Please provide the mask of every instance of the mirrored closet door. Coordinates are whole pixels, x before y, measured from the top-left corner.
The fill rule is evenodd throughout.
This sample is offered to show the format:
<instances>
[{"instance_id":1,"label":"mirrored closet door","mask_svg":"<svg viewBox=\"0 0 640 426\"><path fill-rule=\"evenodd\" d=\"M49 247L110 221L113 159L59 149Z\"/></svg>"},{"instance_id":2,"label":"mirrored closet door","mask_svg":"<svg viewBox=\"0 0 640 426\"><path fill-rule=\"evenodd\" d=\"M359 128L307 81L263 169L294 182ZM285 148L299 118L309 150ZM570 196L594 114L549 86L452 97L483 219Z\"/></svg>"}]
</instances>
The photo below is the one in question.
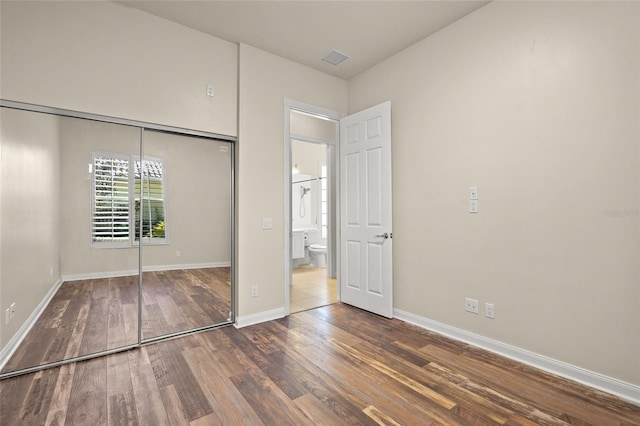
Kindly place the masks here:
<instances>
[{"instance_id":1,"label":"mirrored closet door","mask_svg":"<svg viewBox=\"0 0 640 426\"><path fill-rule=\"evenodd\" d=\"M0 304L2 316L0 327L0 377L70 361L137 347L141 343L233 322L232 297L233 138L204 133L2 101L1 115L0 238Z\"/></svg>"},{"instance_id":2,"label":"mirrored closet door","mask_svg":"<svg viewBox=\"0 0 640 426\"><path fill-rule=\"evenodd\" d=\"M142 339L147 340L228 321L231 314L231 190L231 142L153 131L144 131L144 162L142 166L142 202L136 217L140 216L143 247L142 254Z\"/></svg>"}]
</instances>

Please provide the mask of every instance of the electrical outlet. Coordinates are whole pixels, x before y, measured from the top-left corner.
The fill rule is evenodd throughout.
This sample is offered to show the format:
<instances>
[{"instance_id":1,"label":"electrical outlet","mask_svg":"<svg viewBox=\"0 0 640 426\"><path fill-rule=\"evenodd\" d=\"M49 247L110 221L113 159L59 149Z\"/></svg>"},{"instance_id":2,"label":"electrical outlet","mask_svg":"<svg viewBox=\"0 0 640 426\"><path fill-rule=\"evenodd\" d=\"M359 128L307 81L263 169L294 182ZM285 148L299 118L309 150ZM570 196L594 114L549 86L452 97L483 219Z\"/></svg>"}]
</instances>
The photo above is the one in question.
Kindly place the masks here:
<instances>
[{"instance_id":1,"label":"electrical outlet","mask_svg":"<svg viewBox=\"0 0 640 426\"><path fill-rule=\"evenodd\" d=\"M469 298L465 298L465 311L477 314L479 313L478 308L478 300Z\"/></svg>"},{"instance_id":2,"label":"electrical outlet","mask_svg":"<svg viewBox=\"0 0 640 426\"><path fill-rule=\"evenodd\" d=\"M10 319L14 319L13 318L15 314L16 306L15 302L10 305Z\"/></svg>"},{"instance_id":3,"label":"electrical outlet","mask_svg":"<svg viewBox=\"0 0 640 426\"><path fill-rule=\"evenodd\" d=\"M253 285L251 288L251 297L253 298L258 297L258 287L257 285Z\"/></svg>"},{"instance_id":4,"label":"electrical outlet","mask_svg":"<svg viewBox=\"0 0 640 426\"><path fill-rule=\"evenodd\" d=\"M488 318L494 319L495 317L495 313L494 304L489 303L485 303L485 316Z\"/></svg>"},{"instance_id":5,"label":"electrical outlet","mask_svg":"<svg viewBox=\"0 0 640 426\"><path fill-rule=\"evenodd\" d=\"M11 309L9 308L7 308L5 312L5 324L9 324L10 320L11 313Z\"/></svg>"}]
</instances>

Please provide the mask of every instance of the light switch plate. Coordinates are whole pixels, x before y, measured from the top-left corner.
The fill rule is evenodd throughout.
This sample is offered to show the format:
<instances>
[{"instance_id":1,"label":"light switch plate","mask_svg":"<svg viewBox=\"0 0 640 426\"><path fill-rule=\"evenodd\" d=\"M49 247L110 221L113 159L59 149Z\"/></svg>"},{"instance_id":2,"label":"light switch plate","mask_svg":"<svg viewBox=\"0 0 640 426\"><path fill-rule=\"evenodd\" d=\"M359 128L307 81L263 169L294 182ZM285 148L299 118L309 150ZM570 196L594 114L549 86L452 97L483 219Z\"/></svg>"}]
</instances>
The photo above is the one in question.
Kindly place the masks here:
<instances>
[{"instance_id":1,"label":"light switch plate","mask_svg":"<svg viewBox=\"0 0 640 426\"><path fill-rule=\"evenodd\" d=\"M469 195L470 193L470 200L477 200L478 198L478 190L477 186L472 186L471 185Z\"/></svg>"},{"instance_id":2,"label":"light switch plate","mask_svg":"<svg viewBox=\"0 0 640 426\"><path fill-rule=\"evenodd\" d=\"M263 218L262 221L262 229L265 230L272 229L273 227L272 218Z\"/></svg>"}]
</instances>

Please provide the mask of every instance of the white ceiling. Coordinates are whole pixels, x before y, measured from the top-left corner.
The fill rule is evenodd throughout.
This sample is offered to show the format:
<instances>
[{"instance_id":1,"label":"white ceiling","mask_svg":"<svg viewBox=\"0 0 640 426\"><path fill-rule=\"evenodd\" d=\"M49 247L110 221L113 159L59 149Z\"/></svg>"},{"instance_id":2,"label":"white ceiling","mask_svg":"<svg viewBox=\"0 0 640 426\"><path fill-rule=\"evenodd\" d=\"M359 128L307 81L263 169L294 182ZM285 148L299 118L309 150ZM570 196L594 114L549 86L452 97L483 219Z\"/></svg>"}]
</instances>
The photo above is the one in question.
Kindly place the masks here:
<instances>
[{"instance_id":1,"label":"white ceiling","mask_svg":"<svg viewBox=\"0 0 640 426\"><path fill-rule=\"evenodd\" d=\"M251 1L124 0L117 2L235 43L245 43L261 49L344 79L348 79L367 69L488 3L488 1L404 1L400 0L372 1ZM337 66L328 65L320 59L333 48L351 57Z\"/></svg>"}]
</instances>

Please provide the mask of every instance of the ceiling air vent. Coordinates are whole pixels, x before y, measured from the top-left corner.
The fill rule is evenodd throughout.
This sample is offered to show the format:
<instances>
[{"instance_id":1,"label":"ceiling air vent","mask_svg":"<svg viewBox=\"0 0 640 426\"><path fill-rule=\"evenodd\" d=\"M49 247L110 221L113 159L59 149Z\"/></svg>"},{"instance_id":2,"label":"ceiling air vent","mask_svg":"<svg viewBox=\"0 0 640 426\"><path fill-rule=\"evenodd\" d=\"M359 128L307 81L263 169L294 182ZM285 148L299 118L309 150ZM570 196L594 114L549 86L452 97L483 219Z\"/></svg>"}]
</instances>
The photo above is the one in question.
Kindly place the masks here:
<instances>
[{"instance_id":1,"label":"ceiling air vent","mask_svg":"<svg viewBox=\"0 0 640 426\"><path fill-rule=\"evenodd\" d=\"M322 61L323 61L335 66L339 64L345 60L349 58L349 56L334 49L328 52L322 57Z\"/></svg>"}]
</instances>

